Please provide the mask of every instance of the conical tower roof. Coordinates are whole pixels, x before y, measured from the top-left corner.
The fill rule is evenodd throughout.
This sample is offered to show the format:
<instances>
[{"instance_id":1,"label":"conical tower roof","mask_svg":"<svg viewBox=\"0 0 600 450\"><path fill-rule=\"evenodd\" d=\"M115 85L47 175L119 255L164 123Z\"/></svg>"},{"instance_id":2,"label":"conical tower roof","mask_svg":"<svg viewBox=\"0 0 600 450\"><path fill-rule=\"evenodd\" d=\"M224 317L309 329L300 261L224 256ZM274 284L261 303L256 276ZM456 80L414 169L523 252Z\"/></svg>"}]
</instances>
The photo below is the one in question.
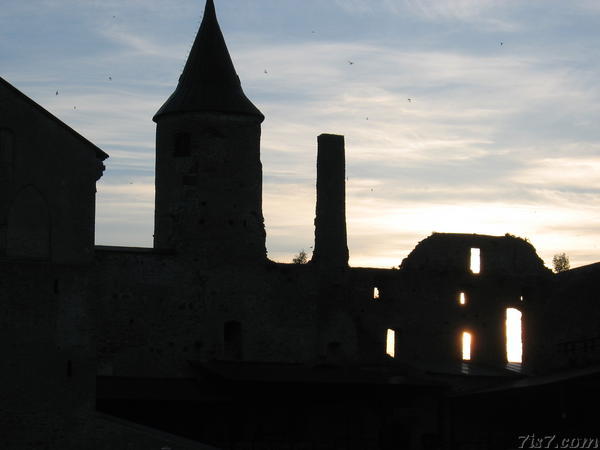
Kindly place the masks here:
<instances>
[{"instance_id":1,"label":"conical tower roof","mask_svg":"<svg viewBox=\"0 0 600 450\"><path fill-rule=\"evenodd\" d=\"M205 7L203 19L176 89L155 115L153 119L156 122L159 117L169 114L191 112L216 112L240 114L255 116L262 121L264 117L261 113L244 94L217 20L213 0L207 0Z\"/></svg>"}]
</instances>

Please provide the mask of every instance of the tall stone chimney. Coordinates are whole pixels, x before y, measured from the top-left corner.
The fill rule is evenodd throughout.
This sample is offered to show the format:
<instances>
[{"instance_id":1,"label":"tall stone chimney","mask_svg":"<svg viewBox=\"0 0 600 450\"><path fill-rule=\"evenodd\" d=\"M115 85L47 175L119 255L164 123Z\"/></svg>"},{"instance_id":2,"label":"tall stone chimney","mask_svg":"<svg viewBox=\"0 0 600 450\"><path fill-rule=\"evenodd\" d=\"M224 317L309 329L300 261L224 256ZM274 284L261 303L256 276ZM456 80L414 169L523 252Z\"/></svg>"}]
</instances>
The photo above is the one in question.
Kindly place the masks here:
<instances>
[{"instance_id":1,"label":"tall stone chimney","mask_svg":"<svg viewBox=\"0 0 600 450\"><path fill-rule=\"evenodd\" d=\"M317 180L316 185L317 193L315 227L315 242L312 262L323 267L347 267L349 255L347 244L346 222L345 215L345 160L344 135L320 134L318 138L317 173Z\"/></svg>"}]
</instances>

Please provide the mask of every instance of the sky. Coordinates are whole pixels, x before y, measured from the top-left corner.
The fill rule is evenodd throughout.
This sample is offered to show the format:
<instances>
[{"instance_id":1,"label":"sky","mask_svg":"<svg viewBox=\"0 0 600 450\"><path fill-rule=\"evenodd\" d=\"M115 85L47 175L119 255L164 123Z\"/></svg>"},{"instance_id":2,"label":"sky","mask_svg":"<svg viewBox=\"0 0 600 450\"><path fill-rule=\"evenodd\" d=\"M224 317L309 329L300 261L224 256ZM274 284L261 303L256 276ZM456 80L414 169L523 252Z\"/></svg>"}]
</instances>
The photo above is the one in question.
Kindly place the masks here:
<instances>
[{"instance_id":1,"label":"sky","mask_svg":"<svg viewBox=\"0 0 600 450\"><path fill-rule=\"evenodd\" d=\"M554 254L566 252L573 268L600 260L600 1L590 0L215 0L218 19L245 93L266 117L262 127L263 203L269 258L288 263L302 248L310 254L314 239L316 137L322 133L345 134L348 247L351 266L397 267L418 242L435 231L502 235L509 233L529 239L549 268ZM104 177L97 183L96 244L151 247L153 229L155 124L150 119L174 89L202 17L204 0L2 0L0 15L0 76L108 153Z\"/></svg>"}]
</instances>

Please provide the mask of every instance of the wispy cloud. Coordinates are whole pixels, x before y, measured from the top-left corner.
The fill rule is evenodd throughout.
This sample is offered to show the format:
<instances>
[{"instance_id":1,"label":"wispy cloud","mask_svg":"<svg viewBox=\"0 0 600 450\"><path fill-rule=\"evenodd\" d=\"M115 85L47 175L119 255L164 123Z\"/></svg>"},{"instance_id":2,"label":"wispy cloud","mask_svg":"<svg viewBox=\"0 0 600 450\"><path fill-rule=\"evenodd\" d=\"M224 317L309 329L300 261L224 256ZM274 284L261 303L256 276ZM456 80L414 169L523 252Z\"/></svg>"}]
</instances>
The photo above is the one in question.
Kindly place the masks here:
<instances>
[{"instance_id":1,"label":"wispy cloud","mask_svg":"<svg viewBox=\"0 0 600 450\"><path fill-rule=\"evenodd\" d=\"M418 241L434 230L502 234L509 232L530 238L547 262L554 252L567 251L575 265L599 260L598 208L600 136L597 125L600 114L599 64L594 52L600 43L593 33L578 33L573 24L586 20L594 4L583 1L565 5L549 0L546 14L539 18L539 2L478 0L365 0L312 2L300 13L295 2L270 2L263 8L237 1L217 3L229 47L247 96L267 115L263 126L264 208L270 257L287 262L300 248L310 250L314 236L316 136L322 132L346 134L348 231L352 265L397 266ZM171 3L154 0L83 2L72 0L9 1L0 19L2 75L111 155L98 189L97 242L125 245L151 245L153 214L154 125L150 118L174 88L193 39L202 5L186 0L174 8ZM301 34L267 24L300 22ZM314 15L324 11L337 13L326 20ZM247 20L236 19L241 12L254 11ZM262 23L262 29L249 29L248 23ZM343 22L354 17L353 28Z\"/></svg>"}]
</instances>

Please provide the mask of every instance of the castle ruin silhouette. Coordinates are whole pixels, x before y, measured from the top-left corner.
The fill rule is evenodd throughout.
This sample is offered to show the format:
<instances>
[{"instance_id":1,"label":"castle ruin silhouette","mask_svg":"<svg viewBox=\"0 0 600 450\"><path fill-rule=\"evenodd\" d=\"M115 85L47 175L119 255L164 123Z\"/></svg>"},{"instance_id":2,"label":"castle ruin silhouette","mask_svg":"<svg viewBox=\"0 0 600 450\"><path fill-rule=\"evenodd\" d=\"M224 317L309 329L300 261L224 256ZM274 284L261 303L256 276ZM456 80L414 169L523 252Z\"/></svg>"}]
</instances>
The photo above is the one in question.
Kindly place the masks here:
<instances>
[{"instance_id":1,"label":"castle ruin silhouette","mask_svg":"<svg viewBox=\"0 0 600 450\"><path fill-rule=\"evenodd\" d=\"M96 181L102 176L106 154L0 77L0 312L3 360L0 394L0 440L6 449L476 449L517 448L519 436L542 433L584 438L597 430L594 417L584 412L582 404L598 405L600 349L599 262L555 275L546 268L529 241L513 236L435 233L421 241L397 269L349 268L345 212L345 152L343 135L321 134L318 139L314 254L307 264L281 264L267 259L262 203L261 124L265 117L244 94L217 21L213 0L207 0L202 22L177 87L156 114L156 198L153 248L94 246ZM522 313L522 363L507 361L506 313L511 307ZM472 337L469 358L463 355L462 335L467 331ZM473 269L469 261L478 254L479 268Z\"/></svg>"}]
</instances>

